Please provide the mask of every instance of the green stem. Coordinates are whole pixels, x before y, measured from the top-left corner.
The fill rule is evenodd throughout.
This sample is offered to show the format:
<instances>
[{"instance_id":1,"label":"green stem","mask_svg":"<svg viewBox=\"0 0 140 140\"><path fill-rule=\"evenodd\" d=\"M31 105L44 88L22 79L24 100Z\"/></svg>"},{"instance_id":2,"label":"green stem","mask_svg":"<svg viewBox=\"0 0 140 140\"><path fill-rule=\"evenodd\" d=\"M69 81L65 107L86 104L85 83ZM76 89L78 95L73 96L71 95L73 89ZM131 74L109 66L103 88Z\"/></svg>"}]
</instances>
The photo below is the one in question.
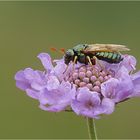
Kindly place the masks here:
<instances>
[{"instance_id":1,"label":"green stem","mask_svg":"<svg viewBox=\"0 0 140 140\"><path fill-rule=\"evenodd\" d=\"M97 136L95 124L94 120L91 118L87 118L87 123L89 136L90 140L97 140Z\"/></svg>"}]
</instances>

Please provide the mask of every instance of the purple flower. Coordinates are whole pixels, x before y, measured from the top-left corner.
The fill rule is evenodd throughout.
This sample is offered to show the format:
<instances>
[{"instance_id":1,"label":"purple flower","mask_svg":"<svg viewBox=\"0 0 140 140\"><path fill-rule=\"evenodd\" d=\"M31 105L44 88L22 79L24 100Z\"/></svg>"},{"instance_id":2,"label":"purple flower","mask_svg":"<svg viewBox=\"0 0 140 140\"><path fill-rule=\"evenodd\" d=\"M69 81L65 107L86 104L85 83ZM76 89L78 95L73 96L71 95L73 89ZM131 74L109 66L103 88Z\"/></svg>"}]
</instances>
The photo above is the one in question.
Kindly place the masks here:
<instances>
[{"instance_id":1,"label":"purple flower","mask_svg":"<svg viewBox=\"0 0 140 140\"><path fill-rule=\"evenodd\" d=\"M115 110L115 106L119 103L131 98L140 96L140 72L134 73L135 68L136 64L136 60L133 56L127 55L123 55L124 59L120 63L116 64L110 64L104 61L99 61L94 66L77 63L73 68L72 62L68 66L64 63L64 59L52 61L50 56L46 53L42 53L37 56L41 61L45 69L44 71L34 70L30 68L27 68L16 73L15 78L16 82L16 86L27 93L27 95L39 101L39 107L43 110L53 112L57 112L69 110L74 112L78 115L80 115L92 118L99 118L103 114L111 114Z\"/></svg>"}]
</instances>

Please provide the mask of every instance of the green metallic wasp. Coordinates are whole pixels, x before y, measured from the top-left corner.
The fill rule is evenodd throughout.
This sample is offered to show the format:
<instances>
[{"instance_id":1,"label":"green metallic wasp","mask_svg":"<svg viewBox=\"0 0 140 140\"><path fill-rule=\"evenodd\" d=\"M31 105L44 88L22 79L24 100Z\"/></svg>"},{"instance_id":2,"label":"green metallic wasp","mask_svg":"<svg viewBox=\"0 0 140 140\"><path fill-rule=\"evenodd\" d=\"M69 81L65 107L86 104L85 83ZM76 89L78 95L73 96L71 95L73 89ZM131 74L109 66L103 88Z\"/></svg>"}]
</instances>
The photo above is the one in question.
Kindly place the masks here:
<instances>
[{"instance_id":1,"label":"green metallic wasp","mask_svg":"<svg viewBox=\"0 0 140 140\"><path fill-rule=\"evenodd\" d=\"M121 55L120 51L129 51L130 49L123 45L109 44L89 44L91 45L84 44L80 44L70 49L68 49L65 54L64 57L65 64L69 65L70 61L74 62L74 64L78 62L77 61L79 62L87 65L89 62L91 65L95 65L97 59L105 61L109 63L120 63L123 59L122 55Z\"/></svg>"}]
</instances>

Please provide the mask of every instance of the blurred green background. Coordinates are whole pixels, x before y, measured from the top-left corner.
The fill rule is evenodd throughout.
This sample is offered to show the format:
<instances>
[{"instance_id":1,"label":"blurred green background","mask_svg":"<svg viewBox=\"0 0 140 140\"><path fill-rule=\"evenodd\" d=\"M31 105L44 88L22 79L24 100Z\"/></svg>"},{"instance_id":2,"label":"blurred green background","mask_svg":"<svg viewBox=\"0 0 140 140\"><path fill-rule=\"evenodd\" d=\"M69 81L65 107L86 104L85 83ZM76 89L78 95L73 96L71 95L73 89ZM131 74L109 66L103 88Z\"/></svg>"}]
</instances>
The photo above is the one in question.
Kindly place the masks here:
<instances>
[{"instance_id":1,"label":"blurred green background","mask_svg":"<svg viewBox=\"0 0 140 140\"><path fill-rule=\"evenodd\" d=\"M134 55L138 59L137 69L140 69L140 47L139 49L140 41L140 2L0 2L0 84L0 138L44 138L49 139L53 138L66 139L84 139L88 138L86 122L85 118L76 115L72 113L51 113L43 111L38 108L38 102L26 96L26 94L15 87L14 75L18 70L30 67L43 70L43 68L36 56L41 52L49 52L53 58L61 58L63 55L53 52L51 52L49 48L53 46L57 48L70 48L79 43L109 43L124 44L128 46L131 50L130 54ZM98 136L101 139L119 139L128 138L132 139L136 138L140 138L140 98L132 99L117 106L116 111L111 115L102 117L101 119L96 121Z\"/></svg>"}]
</instances>

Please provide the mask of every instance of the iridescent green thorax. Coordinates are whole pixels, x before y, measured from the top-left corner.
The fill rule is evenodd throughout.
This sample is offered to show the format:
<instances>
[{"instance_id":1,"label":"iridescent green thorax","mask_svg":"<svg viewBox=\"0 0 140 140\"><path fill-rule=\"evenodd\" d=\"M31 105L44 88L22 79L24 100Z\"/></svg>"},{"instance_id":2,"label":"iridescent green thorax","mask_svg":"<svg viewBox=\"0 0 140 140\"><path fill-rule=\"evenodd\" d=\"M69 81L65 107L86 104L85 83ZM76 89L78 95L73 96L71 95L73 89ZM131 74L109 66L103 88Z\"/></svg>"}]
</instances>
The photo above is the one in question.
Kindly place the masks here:
<instances>
[{"instance_id":1,"label":"iridescent green thorax","mask_svg":"<svg viewBox=\"0 0 140 140\"><path fill-rule=\"evenodd\" d=\"M79 57L77 59L77 61L81 63L88 64L86 57L86 56L87 55L82 52L87 48L85 47L89 47L85 44L80 44L78 45L74 47L73 46L73 50L75 54L75 56Z\"/></svg>"},{"instance_id":2,"label":"iridescent green thorax","mask_svg":"<svg viewBox=\"0 0 140 140\"><path fill-rule=\"evenodd\" d=\"M73 47L73 52L74 50L75 54L80 55L85 55L81 52L88 46L84 44L78 44L80 45L75 45L77 46Z\"/></svg>"}]
</instances>

